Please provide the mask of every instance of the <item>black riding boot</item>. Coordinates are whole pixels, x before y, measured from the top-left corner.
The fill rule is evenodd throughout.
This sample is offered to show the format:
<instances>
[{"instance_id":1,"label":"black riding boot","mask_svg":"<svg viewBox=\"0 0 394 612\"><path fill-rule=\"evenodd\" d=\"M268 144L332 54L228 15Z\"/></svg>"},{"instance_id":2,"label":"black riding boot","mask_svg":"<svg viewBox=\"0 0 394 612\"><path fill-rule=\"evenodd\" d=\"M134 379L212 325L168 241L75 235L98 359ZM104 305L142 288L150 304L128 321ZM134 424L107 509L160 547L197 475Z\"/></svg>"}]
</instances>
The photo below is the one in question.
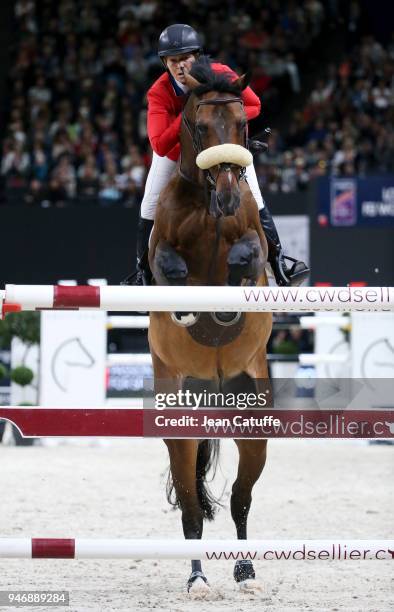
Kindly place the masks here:
<instances>
[{"instance_id":1,"label":"black riding boot","mask_svg":"<svg viewBox=\"0 0 394 612\"><path fill-rule=\"evenodd\" d=\"M139 216L137 235L137 261L136 270L121 282L121 285L151 285L152 275L150 268L148 258L149 240L150 234L153 227L154 221L145 219Z\"/></svg>"},{"instance_id":2,"label":"black riding boot","mask_svg":"<svg viewBox=\"0 0 394 612\"><path fill-rule=\"evenodd\" d=\"M268 243L268 260L270 264L278 286L298 286L308 277L310 270L305 263L284 255L278 234L272 217L266 205L259 211L260 221ZM292 262L291 268L287 266L285 260L288 260Z\"/></svg>"}]
</instances>

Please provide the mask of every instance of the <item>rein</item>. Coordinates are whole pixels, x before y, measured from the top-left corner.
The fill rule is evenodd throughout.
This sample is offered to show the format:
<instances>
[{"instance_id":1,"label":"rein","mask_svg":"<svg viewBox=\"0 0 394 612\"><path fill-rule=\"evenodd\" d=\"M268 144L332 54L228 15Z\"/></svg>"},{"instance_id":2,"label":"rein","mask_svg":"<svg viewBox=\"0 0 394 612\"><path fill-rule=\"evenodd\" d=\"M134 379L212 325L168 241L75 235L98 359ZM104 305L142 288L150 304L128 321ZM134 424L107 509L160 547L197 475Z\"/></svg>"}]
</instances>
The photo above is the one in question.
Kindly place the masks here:
<instances>
[{"instance_id":1,"label":"rein","mask_svg":"<svg viewBox=\"0 0 394 612\"><path fill-rule=\"evenodd\" d=\"M213 282L213 277L216 270L217 262L217 257L220 243L221 233L221 217L216 217L215 222L215 241L208 272L208 280L207 284L212 286Z\"/></svg>"}]
</instances>

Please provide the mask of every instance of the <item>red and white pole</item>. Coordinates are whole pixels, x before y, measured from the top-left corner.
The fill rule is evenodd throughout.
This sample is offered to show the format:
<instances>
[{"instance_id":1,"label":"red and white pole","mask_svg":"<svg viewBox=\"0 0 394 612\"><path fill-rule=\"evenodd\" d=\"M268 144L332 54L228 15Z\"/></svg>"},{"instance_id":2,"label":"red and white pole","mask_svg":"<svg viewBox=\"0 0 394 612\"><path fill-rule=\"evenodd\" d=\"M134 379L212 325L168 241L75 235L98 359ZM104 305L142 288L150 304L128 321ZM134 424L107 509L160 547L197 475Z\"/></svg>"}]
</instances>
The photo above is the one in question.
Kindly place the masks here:
<instances>
[{"instance_id":1,"label":"red and white pole","mask_svg":"<svg viewBox=\"0 0 394 612\"><path fill-rule=\"evenodd\" d=\"M157 311L210 312L221 311L240 312L283 312L287 311L304 312L327 311L394 311L394 287L234 287L224 286L206 287L194 286L172 287L153 286L137 287L115 286L85 286L7 285L2 298L3 304L2 311L6 314L10 309L29 310L56 309L97 309L109 311Z\"/></svg>"},{"instance_id":2,"label":"red and white pole","mask_svg":"<svg viewBox=\"0 0 394 612\"><path fill-rule=\"evenodd\" d=\"M163 540L56 538L0 538L0 558L21 558L94 559L178 559L235 560L240 559L263 560L333 560L337 561L356 560L392 560L394 556L394 540L240 540Z\"/></svg>"}]
</instances>

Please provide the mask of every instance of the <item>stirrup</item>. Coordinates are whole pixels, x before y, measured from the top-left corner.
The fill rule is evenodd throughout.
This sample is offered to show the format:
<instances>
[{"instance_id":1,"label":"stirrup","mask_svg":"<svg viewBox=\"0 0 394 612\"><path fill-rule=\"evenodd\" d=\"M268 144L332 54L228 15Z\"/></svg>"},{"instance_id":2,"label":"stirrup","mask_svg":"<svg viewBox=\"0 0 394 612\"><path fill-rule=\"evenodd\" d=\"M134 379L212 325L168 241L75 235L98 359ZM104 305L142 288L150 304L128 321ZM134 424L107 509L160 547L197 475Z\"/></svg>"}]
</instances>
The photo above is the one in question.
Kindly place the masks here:
<instances>
[{"instance_id":1,"label":"stirrup","mask_svg":"<svg viewBox=\"0 0 394 612\"><path fill-rule=\"evenodd\" d=\"M130 285L134 284L133 283L134 278L137 276L138 272L138 270L136 270L125 278L120 283L121 286Z\"/></svg>"},{"instance_id":2,"label":"stirrup","mask_svg":"<svg viewBox=\"0 0 394 612\"><path fill-rule=\"evenodd\" d=\"M150 271L143 270L138 268L128 276L122 281L121 281L120 285L124 286L124 285L128 286L132 285L133 286L147 286L151 284L152 277Z\"/></svg>"},{"instance_id":3,"label":"stirrup","mask_svg":"<svg viewBox=\"0 0 394 612\"><path fill-rule=\"evenodd\" d=\"M270 262L278 286L300 286L308 276L310 272L310 270L303 261L299 261L292 257L283 255L283 254L280 250L275 256L274 261ZM285 259L293 262L292 266L289 269L286 264Z\"/></svg>"},{"instance_id":4,"label":"stirrup","mask_svg":"<svg viewBox=\"0 0 394 612\"><path fill-rule=\"evenodd\" d=\"M145 284L144 282L143 275L143 271L137 269L123 280L120 283L121 286L128 286L132 285L141 286Z\"/></svg>"}]
</instances>

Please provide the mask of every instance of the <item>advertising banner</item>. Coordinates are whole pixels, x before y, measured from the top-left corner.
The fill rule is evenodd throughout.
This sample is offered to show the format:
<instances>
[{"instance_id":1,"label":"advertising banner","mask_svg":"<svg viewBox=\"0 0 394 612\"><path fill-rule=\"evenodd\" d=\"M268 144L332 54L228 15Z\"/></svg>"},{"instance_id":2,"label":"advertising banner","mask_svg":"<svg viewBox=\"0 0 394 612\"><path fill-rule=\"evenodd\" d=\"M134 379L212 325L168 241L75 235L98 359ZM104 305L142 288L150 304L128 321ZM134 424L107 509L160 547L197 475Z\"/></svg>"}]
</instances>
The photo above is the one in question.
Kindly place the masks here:
<instances>
[{"instance_id":1,"label":"advertising banner","mask_svg":"<svg viewBox=\"0 0 394 612\"><path fill-rule=\"evenodd\" d=\"M383 226L394 225L394 176L382 177L371 176L360 178L348 178L324 177L319 180L318 199L318 221L321 226L328 225L339 227L368 226Z\"/></svg>"}]
</instances>

